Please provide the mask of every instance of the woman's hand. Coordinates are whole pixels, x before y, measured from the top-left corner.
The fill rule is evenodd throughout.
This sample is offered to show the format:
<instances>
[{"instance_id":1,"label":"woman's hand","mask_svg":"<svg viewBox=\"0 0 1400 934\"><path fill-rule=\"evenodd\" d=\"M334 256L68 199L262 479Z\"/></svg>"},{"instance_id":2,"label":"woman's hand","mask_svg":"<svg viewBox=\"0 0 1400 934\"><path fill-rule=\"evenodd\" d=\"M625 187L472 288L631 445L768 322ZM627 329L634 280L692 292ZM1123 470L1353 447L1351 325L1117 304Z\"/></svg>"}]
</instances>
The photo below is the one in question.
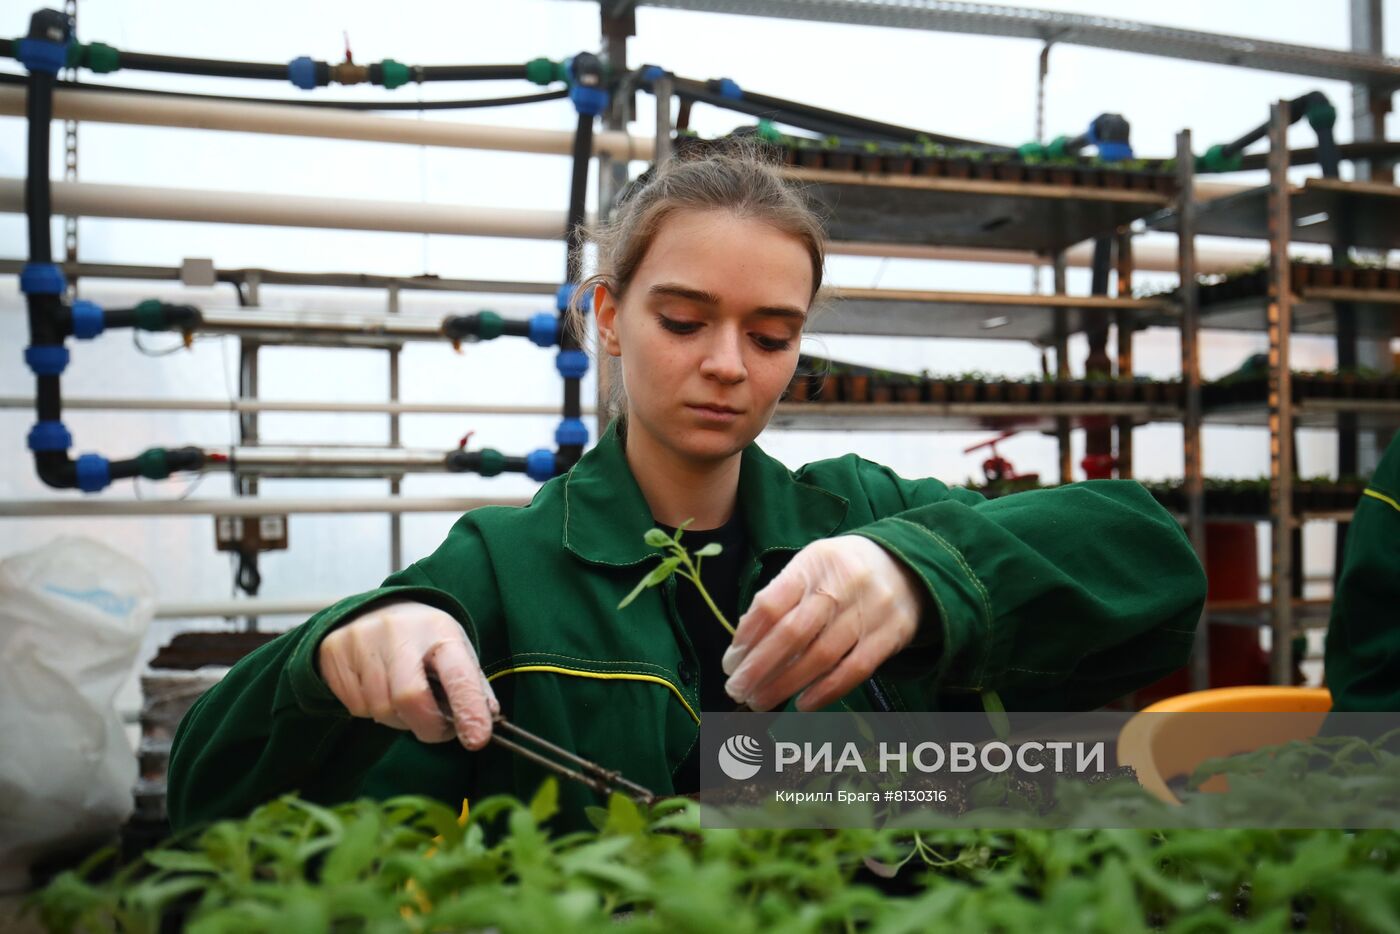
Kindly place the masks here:
<instances>
[{"instance_id":1,"label":"woman's hand","mask_svg":"<svg viewBox=\"0 0 1400 934\"><path fill-rule=\"evenodd\" d=\"M884 661L905 647L915 637L925 596L920 580L874 541L853 534L815 541L798 552L789 563L756 597L738 625L732 644L723 661L728 695L755 710L767 710L803 690L796 704L799 710L818 709L833 702L870 677Z\"/></svg>"},{"instance_id":2,"label":"woman's hand","mask_svg":"<svg viewBox=\"0 0 1400 934\"><path fill-rule=\"evenodd\" d=\"M422 742L439 743L457 736L467 749L478 750L490 740L493 716L499 713L499 705L461 625L448 613L418 602L405 601L378 606L329 633L318 647L317 663L323 679L352 716L368 718L395 729L409 730ZM429 670L434 671L448 698L456 722L445 721L426 678Z\"/></svg>"}]
</instances>

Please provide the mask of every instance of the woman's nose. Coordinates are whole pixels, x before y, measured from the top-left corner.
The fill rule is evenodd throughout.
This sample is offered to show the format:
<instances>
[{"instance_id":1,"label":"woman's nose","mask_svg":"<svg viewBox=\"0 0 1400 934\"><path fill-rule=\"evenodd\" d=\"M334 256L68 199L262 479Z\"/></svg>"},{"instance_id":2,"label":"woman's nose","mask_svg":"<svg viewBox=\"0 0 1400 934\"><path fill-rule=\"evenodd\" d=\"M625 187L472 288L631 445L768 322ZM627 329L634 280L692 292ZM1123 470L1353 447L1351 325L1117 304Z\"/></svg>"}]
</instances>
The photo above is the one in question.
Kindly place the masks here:
<instances>
[{"instance_id":1,"label":"woman's nose","mask_svg":"<svg viewBox=\"0 0 1400 934\"><path fill-rule=\"evenodd\" d=\"M727 331L723 329L716 329L716 335L707 348L707 352L701 364L701 374L725 383L734 383L742 381L746 376L746 370L743 359L741 342L743 336L737 331Z\"/></svg>"}]
</instances>

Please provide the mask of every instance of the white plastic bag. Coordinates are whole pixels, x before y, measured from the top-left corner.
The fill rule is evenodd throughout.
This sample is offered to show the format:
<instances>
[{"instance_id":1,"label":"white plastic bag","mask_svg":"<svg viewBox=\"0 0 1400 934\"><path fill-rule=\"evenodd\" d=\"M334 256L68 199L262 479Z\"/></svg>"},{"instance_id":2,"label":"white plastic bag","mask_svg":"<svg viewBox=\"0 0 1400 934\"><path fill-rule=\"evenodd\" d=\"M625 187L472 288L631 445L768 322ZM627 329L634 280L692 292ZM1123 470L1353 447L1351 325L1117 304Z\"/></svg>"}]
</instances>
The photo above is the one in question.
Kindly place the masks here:
<instances>
[{"instance_id":1,"label":"white plastic bag","mask_svg":"<svg viewBox=\"0 0 1400 934\"><path fill-rule=\"evenodd\" d=\"M99 542L66 536L35 550L0 560L0 892L26 888L30 863L47 852L110 836L131 814L137 762L114 705L115 695L129 676L154 610L154 584L141 565Z\"/></svg>"}]
</instances>

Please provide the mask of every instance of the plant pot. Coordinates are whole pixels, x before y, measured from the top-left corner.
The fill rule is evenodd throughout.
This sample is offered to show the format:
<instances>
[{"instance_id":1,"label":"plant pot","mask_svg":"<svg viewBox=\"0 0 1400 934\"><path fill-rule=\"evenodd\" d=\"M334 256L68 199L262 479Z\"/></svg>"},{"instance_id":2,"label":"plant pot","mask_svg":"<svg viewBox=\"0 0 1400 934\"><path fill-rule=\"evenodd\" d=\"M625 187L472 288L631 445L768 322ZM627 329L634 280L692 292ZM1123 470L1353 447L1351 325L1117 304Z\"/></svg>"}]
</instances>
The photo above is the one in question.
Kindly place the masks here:
<instances>
[{"instance_id":1,"label":"plant pot","mask_svg":"<svg viewBox=\"0 0 1400 934\"><path fill-rule=\"evenodd\" d=\"M1059 395L1057 391L1057 385L1054 381L1048 380L1043 380L1032 387L1032 394L1035 401L1042 403L1053 403L1059 400Z\"/></svg>"},{"instance_id":2,"label":"plant pot","mask_svg":"<svg viewBox=\"0 0 1400 934\"><path fill-rule=\"evenodd\" d=\"M1366 290L1378 290L1381 286L1382 270L1378 268L1360 268L1356 270L1356 280L1358 288Z\"/></svg>"},{"instance_id":3,"label":"plant pot","mask_svg":"<svg viewBox=\"0 0 1400 934\"><path fill-rule=\"evenodd\" d=\"M926 397L930 403L944 404L950 401L950 384L944 380L931 379L926 381L924 387Z\"/></svg>"},{"instance_id":4,"label":"plant pot","mask_svg":"<svg viewBox=\"0 0 1400 934\"><path fill-rule=\"evenodd\" d=\"M960 403L973 403L978 401L978 393L980 386L979 382L971 381L958 381L953 386L953 400Z\"/></svg>"},{"instance_id":5,"label":"plant pot","mask_svg":"<svg viewBox=\"0 0 1400 934\"><path fill-rule=\"evenodd\" d=\"M1108 168L1100 170L1100 175L1104 188L1113 189L1121 189L1126 187L1125 172L1119 169Z\"/></svg>"},{"instance_id":6,"label":"plant pot","mask_svg":"<svg viewBox=\"0 0 1400 934\"><path fill-rule=\"evenodd\" d=\"M809 393L809 386L808 377L804 374L797 374L793 378L789 385L786 396L788 402L807 402Z\"/></svg>"},{"instance_id":7,"label":"plant pot","mask_svg":"<svg viewBox=\"0 0 1400 934\"><path fill-rule=\"evenodd\" d=\"M870 390L871 401L875 403L887 404L893 401L893 387L886 379L876 379L871 381Z\"/></svg>"},{"instance_id":8,"label":"plant pot","mask_svg":"<svg viewBox=\"0 0 1400 934\"><path fill-rule=\"evenodd\" d=\"M858 159L858 165L859 171L869 174L879 174L882 170L882 157L877 153L861 153Z\"/></svg>"},{"instance_id":9,"label":"plant pot","mask_svg":"<svg viewBox=\"0 0 1400 934\"><path fill-rule=\"evenodd\" d=\"M1395 269L1387 268L1382 271L1381 283L1381 287L1388 290L1393 290L1400 289L1400 269Z\"/></svg>"},{"instance_id":10,"label":"plant pot","mask_svg":"<svg viewBox=\"0 0 1400 934\"><path fill-rule=\"evenodd\" d=\"M1025 168L1025 179L1027 183L1036 184L1047 184L1049 181L1049 171L1046 167L1037 165L1027 165Z\"/></svg>"},{"instance_id":11,"label":"plant pot","mask_svg":"<svg viewBox=\"0 0 1400 934\"><path fill-rule=\"evenodd\" d=\"M1112 383L1105 380L1094 380L1087 382L1088 397L1090 401L1098 403L1105 403L1109 401L1112 390Z\"/></svg>"},{"instance_id":12,"label":"plant pot","mask_svg":"<svg viewBox=\"0 0 1400 934\"><path fill-rule=\"evenodd\" d=\"M915 404L921 402L922 388L921 384L908 382L902 382L896 386L894 391L895 397L900 404Z\"/></svg>"},{"instance_id":13,"label":"plant pot","mask_svg":"<svg viewBox=\"0 0 1400 934\"><path fill-rule=\"evenodd\" d=\"M996 168L995 164L985 161L979 161L972 164L972 177L981 180L995 180L996 176Z\"/></svg>"},{"instance_id":14,"label":"plant pot","mask_svg":"<svg viewBox=\"0 0 1400 934\"><path fill-rule=\"evenodd\" d=\"M865 374L845 374L841 380L843 401L852 402L869 402L870 384L870 377Z\"/></svg>"},{"instance_id":15,"label":"plant pot","mask_svg":"<svg viewBox=\"0 0 1400 934\"><path fill-rule=\"evenodd\" d=\"M1057 382L1058 401L1070 403L1080 403L1085 401L1087 394L1087 384L1081 380L1066 380Z\"/></svg>"},{"instance_id":16,"label":"plant pot","mask_svg":"<svg viewBox=\"0 0 1400 934\"><path fill-rule=\"evenodd\" d=\"M1183 385L1178 382L1166 382L1161 384L1162 399L1165 404L1176 406L1181 405L1183 396Z\"/></svg>"},{"instance_id":17,"label":"plant pot","mask_svg":"<svg viewBox=\"0 0 1400 934\"><path fill-rule=\"evenodd\" d=\"M945 165L944 160L930 156L919 156L914 159L913 171L916 175L924 177L942 177L945 173Z\"/></svg>"},{"instance_id":18,"label":"plant pot","mask_svg":"<svg viewBox=\"0 0 1400 934\"><path fill-rule=\"evenodd\" d=\"M1032 393L1032 386L1024 382L1008 382L1006 385L1006 396L1009 401L1017 403L1025 403L1031 401Z\"/></svg>"},{"instance_id":19,"label":"plant pot","mask_svg":"<svg viewBox=\"0 0 1400 934\"><path fill-rule=\"evenodd\" d=\"M899 175L908 175L912 174L912 169L913 161L912 157L904 155L895 155L886 157L885 164L885 170L888 174Z\"/></svg>"},{"instance_id":20,"label":"plant pot","mask_svg":"<svg viewBox=\"0 0 1400 934\"><path fill-rule=\"evenodd\" d=\"M820 168L823 164L823 154L820 150L806 148L798 150L797 158L799 166L806 168Z\"/></svg>"},{"instance_id":21,"label":"plant pot","mask_svg":"<svg viewBox=\"0 0 1400 934\"><path fill-rule=\"evenodd\" d=\"M827 150L827 168L838 171L853 171L856 163L855 153L838 149Z\"/></svg>"},{"instance_id":22,"label":"plant pot","mask_svg":"<svg viewBox=\"0 0 1400 934\"><path fill-rule=\"evenodd\" d=\"M808 400L813 402L822 401L832 401L836 393L835 381L828 373L818 373L807 376L808 388L807 392Z\"/></svg>"},{"instance_id":23,"label":"plant pot","mask_svg":"<svg viewBox=\"0 0 1400 934\"><path fill-rule=\"evenodd\" d=\"M1137 381L1135 384L1135 393L1144 403L1151 404L1155 404L1161 401L1161 397L1160 384L1154 381Z\"/></svg>"},{"instance_id":24,"label":"plant pot","mask_svg":"<svg viewBox=\"0 0 1400 934\"><path fill-rule=\"evenodd\" d=\"M1130 378L1122 378L1112 383L1112 396L1114 401L1121 403L1131 403L1136 401L1138 384Z\"/></svg>"},{"instance_id":25,"label":"plant pot","mask_svg":"<svg viewBox=\"0 0 1400 934\"><path fill-rule=\"evenodd\" d=\"M1290 265L1290 286L1294 295L1299 294L1310 285L1310 265L1296 262Z\"/></svg>"},{"instance_id":26,"label":"plant pot","mask_svg":"<svg viewBox=\"0 0 1400 934\"><path fill-rule=\"evenodd\" d=\"M982 400L988 402L1003 402L1005 395L1005 384L1000 381L990 381L982 384Z\"/></svg>"},{"instance_id":27,"label":"plant pot","mask_svg":"<svg viewBox=\"0 0 1400 934\"><path fill-rule=\"evenodd\" d=\"M1006 162L996 165L996 179L1011 182L1020 182L1024 180L1025 176L1025 167L1023 163L1017 162Z\"/></svg>"},{"instance_id":28,"label":"plant pot","mask_svg":"<svg viewBox=\"0 0 1400 934\"><path fill-rule=\"evenodd\" d=\"M1076 180L1075 170L1067 166L1050 167L1050 180L1052 184L1059 186L1071 186L1075 184Z\"/></svg>"},{"instance_id":29,"label":"plant pot","mask_svg":"<svg viewBox=\"0 0 1400 934\"><path fill-rule=\"evenodd\" d=\"M1334 286L1337 282L1337 269L1329 265L1315 265L1312 269L1312 283L1314 287L1325 288Z\"/></svg>"},{"instance_id":30,"label":"plant pot","mask_svg":"<svg viewBox=\"0 0 1400 934\"><path fill-rule=\"evenodd\" d=\"M947 176L951 178L966 179L971 176L971 162L965 158L949 158L946 163Z\"/></svg>"},{"instance_id":31,"label":"plant pot","mask_svg":"<svg viewBox=\"0 0 1400 934\"><path fill-rule=\"evenodd\" d=\"M1357 283L1357 270L1353 267L1347 266L1336 269L1336 277L1338 286L1342 288L1355 288Z\"/></svg>"}]
</instances>

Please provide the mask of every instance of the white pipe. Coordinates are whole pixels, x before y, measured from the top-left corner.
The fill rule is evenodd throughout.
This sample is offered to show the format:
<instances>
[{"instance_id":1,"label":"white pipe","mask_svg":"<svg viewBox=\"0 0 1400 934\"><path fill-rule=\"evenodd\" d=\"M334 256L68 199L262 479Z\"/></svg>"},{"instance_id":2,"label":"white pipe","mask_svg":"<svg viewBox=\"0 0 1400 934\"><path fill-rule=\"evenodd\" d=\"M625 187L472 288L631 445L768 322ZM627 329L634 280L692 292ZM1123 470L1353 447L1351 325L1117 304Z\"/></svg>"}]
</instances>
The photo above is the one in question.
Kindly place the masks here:
<instances>
[{"instance_id":1,"label":"white pipe","mask_svg":"<svg viewBox=\"0 0 1400 934\"><path fill-rule=\"evenodd\" d=\"M255 516L281 514L352 514L461 513L483 506L525 506L529 500L520 498L444 497L376 497L332 499L243 497L229 499L139 500L93 499L84 498L56 499L0 500L0 518L26 519L71 517L84 518L201 516Z\"/></svg>"},{"instance_id":2,"label":"white pipe","mask_svg":"<svg viewBox=\"0 0 1400 934\"><path fill-rule=\"evenodd\" d=\"M1049 265L1047 258L1031 251L952 247L941 247L863 242L830 242L827 249L829 254L946 261L996 263L1015 265ZM1252 265L1268 257L1267 245L1218 246L1213 244L1208 247L1197 246L1197 269L1205 274L1223 273ZM1162 235L1162 239L1151 241L1135 241L1133 245L1133 261L1135 271L1177 272L1177 247L1174 235ZM1070 267L1087 268L1092 265L1093 242L1087 241L1066 250L1066 262Z\"/></svg>"},{"instance_id":3,"label":"white pipe","mask_svg":"<svg viewBox=\"0 0 1400 934\"><path fill-rule=\"evenodd\" d=\"M210 399L188 399L64 397L63 408L74 410L131 411L251 412L393 414L399 415L426 414L529 416L560 416L559 405L465 405L438 403L312 402L285 401L244 398L229 401ZM0 409L33 409L36 401L31 397L0 396ZM595 415L593 407L584 406L583 415Z\"/></svg>"},{"instance_id":4,"label":"white pipe","mask_svg":"<svg viewBox=\"0 0 1400 934\"><path fill-rule=\"evenodd\" d=\"M54 214L302 227L374 230L553 240L561 240L565 222L565 212L262 194L112 185L53 181ZM1029 251L848 242L830 242L827 249L831 254L1025 265L1045 264L1045 258ZM1267 255L1265 246L1198 248L1198 268L1205 273L1223 272L1254 264ZM1135 269L1168 272L1176 271L1175 239L1164 234L1159 241L1134 243ZM23 212L23 179L0 177L0 212ZM1092 244L1087 242L1067 250L1068 265L1088 268L1092 261Z\"/></svg>"},{"instance_id":5,"label":"white pipe","mask_svg":"<svg viewBox=\"0 0 1400 934\"><path fill-rule=\"evenodd\" d=\"M156 605L154 618L163 619L290 615L309 616L337 602L341 597L319 598L251 598L214 601L193 601L163 602Z\"/></svg>"},{"instance_id":6,"label":"white pipe","mask_svg":"<svg viewBox=\"0 0 1400 934\"><path fill-rule=\"evenodd\" d=\"M490 208L456 204L434 204L242 192L115 185L55 180L52 184L54 215L124 218L423 233L550 240L563 240L566 216L564 211ZM4 177L0 179L0 212L23 213L23 179Z\"/></svg>"},{"instance_id":7,"label":"white pipe","mask_svg":"<svg viewBox=\"0 0 1400 934\"><path fill-rule=\"evenodd\" d=\"M252 104L214 100L173 98L110 92L57 90L54 95L54 117L60 120L217 130L486 150L571 155L574 133L570 131L479 125L431 119L420 120L322 108L272 104ZM654 141L619 131L603 130L594 133L593 153L619 159L651 161ZM25 116L26 89L18 87L0 87L0 115Z\"/></svg>"}]
</instances>

